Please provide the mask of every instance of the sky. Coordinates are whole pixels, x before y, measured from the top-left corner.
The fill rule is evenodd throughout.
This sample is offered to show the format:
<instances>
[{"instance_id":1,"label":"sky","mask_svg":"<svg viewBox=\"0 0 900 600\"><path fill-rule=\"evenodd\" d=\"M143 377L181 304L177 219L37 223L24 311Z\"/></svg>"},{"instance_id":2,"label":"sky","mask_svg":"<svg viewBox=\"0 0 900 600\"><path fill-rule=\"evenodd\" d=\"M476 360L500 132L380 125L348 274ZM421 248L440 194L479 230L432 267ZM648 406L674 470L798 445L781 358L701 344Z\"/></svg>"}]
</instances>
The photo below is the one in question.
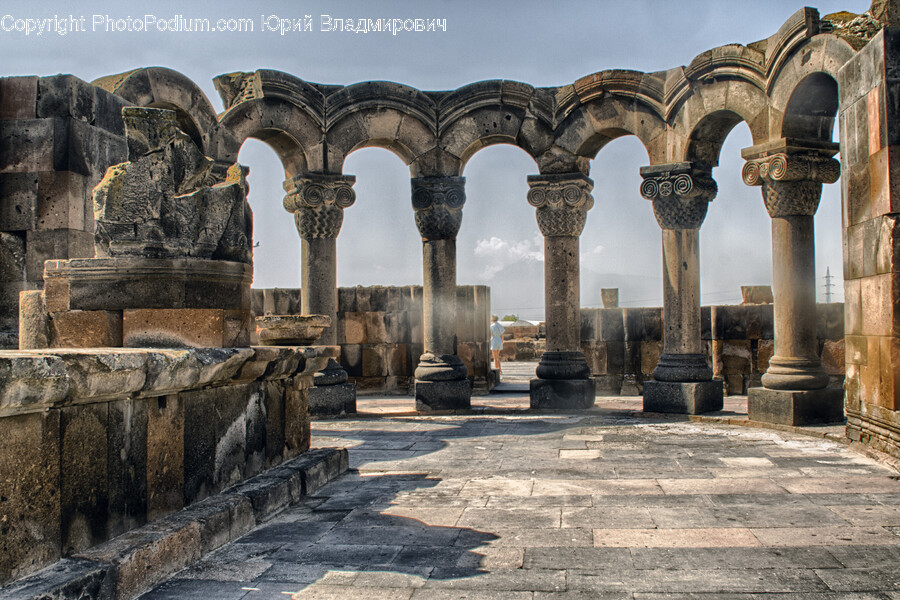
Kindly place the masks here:
<instances>
[{"instance_id":1,"label":"sky","mask_svg":"<svg viewBox=\"0 0 900 600\"><path fill-rule=\"evenodd\" d=\"M549 2L545 0L273 1L254 3L220 0L213 2L27 2L4 0L0 5L0 52L3 76L70 73L87 81L144 66L164 66L184 73L205 91L217 112L223 108L211 81L218 74L264 68L280 70L312 82L344 85L367 80L395 81L426 90L449 90L484 79L512 79L538 86L563 86L591 73L614 67L652 72L688 64L700 52L728 43L749 43L771 36L803 4L789 0L606 0ZM491 286L493 313L537 320L543 317L543 243L532 208L526 203L526 175L538 173L535 163L522 149L498 144L477 152L465 167L467 201L457 245L457 283ZM601 307L600 288L618 287L622 306L659 306L662 302L661 235L649 202L639 196L639 168L649 163L647 154L635 137L622 137L605 146L591 163L595 203L581 238L581 306ZM339 286L422 284L421 244L410 203L409 168L395 155L384 149L364 148L349 155L343 171L356 176L357 204L347 209L337 245ZM741 285L771 285L771 225L759 189L742 184L740 150L752 144L747 126L741 122L728 136L713 175L720 187L701 230L701 299L703 304L739 303ZM238 161L250 167L250 204L254 211L255 287L300 287L299 239L291 217L282 207L284 173L274 152L261 142L249 140L242 148ZM819 300L826 301L826 269L832 274L832 301L843 300L839 182L825 188L816 220L816 264ZM212 32L106 31L107 19L168 20L175 18L250 19L253 32ZM335 19L446 19L446 31L389 33L320 31L323 15ZM17 20L84 17L85 31L29 33L14 30ZM869 8L869 0L822 0L815 5L821 15L842 10L859 13ZM282 33L262 27L279 19L301 19L312 16L312 31Z\"/></svg>"}]
</instances>

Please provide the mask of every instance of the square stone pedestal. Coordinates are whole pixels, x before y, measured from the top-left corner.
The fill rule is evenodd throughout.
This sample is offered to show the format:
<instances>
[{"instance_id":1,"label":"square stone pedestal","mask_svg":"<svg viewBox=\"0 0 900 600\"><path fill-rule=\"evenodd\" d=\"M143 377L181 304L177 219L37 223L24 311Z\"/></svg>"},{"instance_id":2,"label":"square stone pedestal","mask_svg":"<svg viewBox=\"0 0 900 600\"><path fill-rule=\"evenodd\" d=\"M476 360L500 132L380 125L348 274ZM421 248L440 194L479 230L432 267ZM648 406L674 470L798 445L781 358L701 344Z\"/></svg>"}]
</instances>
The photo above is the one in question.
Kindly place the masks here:
<instances>
[{"instance_id":1,"label":"square stone pedestal","mask_svg":"<svg viewBox=\"0 0 900 600\"><path fill-rule=\"evenodd\" d=\"M723 384L721 380L716 380L700 382L667 382L650 380L643 383L643 412L690 414L699 414L723 409Z\"/></svg>"},{"instance_id":2,"label":"square stone pedestal","mask_svg":"<svg viewBox=\"0 0 900 600\"><path fill-rule=\"evenodd\" d=\"M355 414L357 397L355 384L349 383L321 386L316 386L308 389L309 412L311 416L334 416L344 414Z\"/></svg>"},{"instance_id":3,"label":"square stone pedestal","mask_svg":"<svg viewBox=\"0 0 900 600\"><path fill-rule=\"evenodd\" d=\"M844 418L844 399L843 388L828 388L806 391L772 390L759 387L748 390L748 415L750 420L778 424L796 426L842 422Z\"/></svg>"},{"instance_id":4,"label":"square stone pedestal","mask_svg":"<svg viewBox=\"0 0 900 600\"><path fill-rule=\"evenodd\" d=\"M449 381L415 381L416 410L424 412L443 410L467 410L471 408L472 385L468 379Z\"/></svg>"},{"instance_id":5,"label":"square stone pedestal","mask_svg":"<svg viewBox=\"0 0 900 600\"><path fill-rule=\"evenodd\" d=\"M590 379L584 380L554 380L537 378L530 380L530 407L534 409L586 409L594 406L596 394L596 382Z\"/></svg>"}]
</instances>

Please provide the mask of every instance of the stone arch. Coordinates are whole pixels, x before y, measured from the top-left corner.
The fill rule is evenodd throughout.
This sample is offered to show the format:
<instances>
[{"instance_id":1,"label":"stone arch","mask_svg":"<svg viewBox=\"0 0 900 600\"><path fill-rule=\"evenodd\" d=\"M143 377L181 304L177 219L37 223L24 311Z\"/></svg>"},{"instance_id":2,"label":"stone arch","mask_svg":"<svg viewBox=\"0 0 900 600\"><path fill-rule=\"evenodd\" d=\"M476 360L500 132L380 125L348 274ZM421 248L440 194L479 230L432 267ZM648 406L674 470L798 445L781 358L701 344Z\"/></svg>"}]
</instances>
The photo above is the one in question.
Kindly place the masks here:
<instances>
[{"instance_id":1,"label":"stone arch","mask_svg":"<svg viewBox=\"0 0 900 600\"><path fill-rule=\"evenodd\" d=\"M718 166L719 154L726 137L737 124L744 120L749 127L754 144L767 140L769 135L769 101L763 89L761 80L741 79L719 79L691 82L691 90L673 117L674 145L669 150L669 155L673 161L694 161L709 168Z\"/></svg>"},{"instance_id":2,"label":"stone arch","mask_svg":"<svg viewBox=\"0 0 900 600\"><path fill-rule=\"evenodd\" d=\"M599 99L590 101L573 110L556 129L553 147L549 153L560 151L585 160L593 159L602 148L612 140L625 135L634 135L641 141L651 162L663 162L666 139L666 124L655 109L646 103L634 98L629 98L613 95L603 95Z\"/></svg>"},{"instance_id":3,"label":"stone arch","mask_svg":"<svg viewBox=\"0 0 900 600\"><path fill-rule=\"evenodd\" d=\"M326 158L327 170L331 172L341 172L344 160L352 151L365 147L380 147L391 151L409 165L418 158L437 147L436 103L430 95L408 86L390 82L364 82L345 87L326 97L326 116L325 136L327 151Z\"/></svg>"},{"instance_id":4,"label":"stone arch","mask_svg":"<svg viewBox=\"0 0 900 600\"><path fill-rule=\"evenodd\" d=\"M207 97L197 84L178 71L163 67L146 67L93 80L93 84L119 96L138 106L173 110L176 114L179 127L193 139L205 154L214 155L214 139L216 135L217 121L216 111Z\"/></svg>"},{"instance_id":5,"label":"stone arch","mask_svg":"<svg viewBox=\"0 0 900 600\"><path fill-rule=\"evenodd\" d=\"M837 81L829 74L822 72L815 72L806 76L796 85L785 107L782 124L781 137L811 140L832 141L834 126L839 104Z\"/></svg>"},{"instance_id":6,"label":"stone arch","mask_svg":"<svg viewBox=\"0 0 900 600\"><path fill-rule=\"evenodd\" d=\"M831 34L820 34L813 37L792 51L791 55L780 63L780 68L772 72L767 81L767 90L772 110L771 132L782 137L785 131L797 130L816 133L819 129L833 127L833 114L831 124L816 118L822 116L813 113L827 111L828 103L834 102L836 111L836 100L829 97L823 106L809 95L816 90L832 93L832 82L836 82L839 69L855 54L854 49L845 41ZM815 117L804 126L798 116ZM833 93L837 93L837 84L833 83ZM818 133L814 139L822 139ZM791 112L788 117L789 103Z\"/></svg>"},{"instance_id":7,"label":"stone arch","mask_svg":"<svg viewBox=\"0 0 900 600\"><path fill-rule=\"evenodd\" d=\"M522 149L534 159L549 149L552 142L552 126L549 115L540 110L542 90L536 90L530 85L514 81L488 80L461 87L442 98L438 105L439 142L441 150L459 159L461 168L479 150L488 146L501 143L516 146ZM539 96L536 102L532 102L535 95Z\"/></svg>"},{"instance_id":8,"label":"stone arch","mask_svg":"<svg viewBox=\"0 0 900 600\"><path fill-rule=\"evenodd\" d=\"M322 170L321 152L314 152L322 147L322 130L320 124L300 107L283 99L262 97L240 102L221 115L220 125L221 145L219 156L220 160L235 162L241 147L249 137L263 141L275 151L283 164L286 180L306 172Z\"/></svg>"}]
</instances>

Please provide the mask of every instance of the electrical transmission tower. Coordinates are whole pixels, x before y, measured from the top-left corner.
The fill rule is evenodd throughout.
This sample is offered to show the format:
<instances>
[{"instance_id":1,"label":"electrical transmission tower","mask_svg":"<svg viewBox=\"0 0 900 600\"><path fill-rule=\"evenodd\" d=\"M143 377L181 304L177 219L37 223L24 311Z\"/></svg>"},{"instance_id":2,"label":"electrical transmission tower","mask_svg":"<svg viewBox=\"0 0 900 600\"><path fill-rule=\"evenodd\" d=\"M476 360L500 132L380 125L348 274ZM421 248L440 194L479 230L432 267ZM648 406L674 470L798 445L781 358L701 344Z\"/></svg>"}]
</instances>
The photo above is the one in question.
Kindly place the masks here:
<instances>
[{"instance_id":1,"label":"electrical transmission tower","mask_svg":"<svg viewBox=\"0 0 900 600\"><path fill-rule=\"evenodd\" d=\"M830 267L826 267L826 272L824 288L825 286L825 293L826 303L832 303L832 290L835 286L832 282L832 276L830 272Z\"/></svg>"}]
</instances>

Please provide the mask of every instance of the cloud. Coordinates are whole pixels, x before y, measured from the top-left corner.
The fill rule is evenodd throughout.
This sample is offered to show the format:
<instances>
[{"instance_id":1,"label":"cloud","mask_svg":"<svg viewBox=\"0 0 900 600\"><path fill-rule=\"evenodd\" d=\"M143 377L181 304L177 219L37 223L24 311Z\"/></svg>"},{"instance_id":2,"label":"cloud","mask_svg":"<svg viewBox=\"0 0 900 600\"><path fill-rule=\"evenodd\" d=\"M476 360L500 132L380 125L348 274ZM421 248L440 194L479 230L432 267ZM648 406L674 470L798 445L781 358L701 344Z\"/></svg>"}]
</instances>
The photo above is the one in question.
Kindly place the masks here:
<instances>
[{"instance_id":1,"label":"cloud","mask_svg":"<svg viewBox=\"0 0 900 600\"><path fill-rule=\"evenodd\" d=\"M599 244L589 250L587 250L580 253L580 261L581 267L593 272L598 272L604 265L606 261L603 260L604 256L603 257L604 245Z\"/></svg>"},{"instance_id":2,"label":"cloud","mask_svg":"<svg viewBox=\"0 0 900 600\"><path fill-rule=\"evenodd\" d=\"M480 277L485 280L493 279L497 274L513 264L520 262L543 262L543 238L538 235L531 239L518 241L512 240L506 240L496 237L476 241L474 255L483 261Z\"/></svg>"}]
</instances>

